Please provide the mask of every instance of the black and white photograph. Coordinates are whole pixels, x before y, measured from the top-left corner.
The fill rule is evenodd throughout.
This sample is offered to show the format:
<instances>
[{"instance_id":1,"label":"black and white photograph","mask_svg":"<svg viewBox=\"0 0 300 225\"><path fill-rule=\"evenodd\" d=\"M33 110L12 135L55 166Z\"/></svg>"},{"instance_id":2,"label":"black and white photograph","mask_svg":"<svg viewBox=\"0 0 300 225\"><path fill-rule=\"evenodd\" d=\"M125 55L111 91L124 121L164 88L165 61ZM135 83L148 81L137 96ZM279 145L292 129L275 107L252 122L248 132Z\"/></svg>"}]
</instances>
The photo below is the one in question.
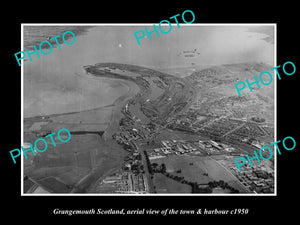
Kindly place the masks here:
<instances>
[{"instance_id":1,"label":"black and white photograph","mask_svg":"<svg viewBox=\"0 0 300 225\"><path fill-rule=\"evenodd\" d=\"M82 2L38 2L24 2L9 4L2 15L3 63L2 78L2 151L1 164L3 221L22 218L25 223L41 222L58 224L91 223L101 224L118 222L123 224L152 223L190 222L215 224L219 222L236 224L241 222L272 223L285 219L297 222L298 208L293 202L297 202L297 179L299 155L296 144L298 131L297 88L297 7L291 3L234 2L197 2L193 5L176 2L166 4L150 2L114 2L110 4L86 1Z\"/></svg>"},{"instance_id":2,"label":"black and white photograph","mask_svg":"<svg viewBox=\"0 0 300 225\"><path fill-rule=\"evenodd\" d=\"M22 161L23 177L22 184L23 194L43 195L60 194L100 194L121 195L125 194L176 195L196 194L213 195L227 195L276 194L276 165L273 160L277 152L272 153L265 149L261 153L262 157L267 158L272 154L271 160L255 159L245 161L247 155L251 158L255 157L254 151L275 141L275 89L272 77L262 76L263 84L255 83L254 76L275 67L276 51L276 24L183 24L179 27L175 24L160 25L161 31L172 30L167 34L158 31L159 25L144 24L117 24L77 25L67 24L59 25L23 24L23 48L27 55L21 62L23 69L23 149L29 149L31 142L33 151L28 151ZM59 130L63 128L69 130L70 140L66 143L59 141ZM241 82L241 87L247 78L251 84L244 90L235 88L236 83ZM36 54L34 46L40 46L39 52L48 52L48 55ZM138 39L134 37L135 32L144 34L144 38ZM240 157L243 163L234 160Z\"/></svg>"}]
</instances>

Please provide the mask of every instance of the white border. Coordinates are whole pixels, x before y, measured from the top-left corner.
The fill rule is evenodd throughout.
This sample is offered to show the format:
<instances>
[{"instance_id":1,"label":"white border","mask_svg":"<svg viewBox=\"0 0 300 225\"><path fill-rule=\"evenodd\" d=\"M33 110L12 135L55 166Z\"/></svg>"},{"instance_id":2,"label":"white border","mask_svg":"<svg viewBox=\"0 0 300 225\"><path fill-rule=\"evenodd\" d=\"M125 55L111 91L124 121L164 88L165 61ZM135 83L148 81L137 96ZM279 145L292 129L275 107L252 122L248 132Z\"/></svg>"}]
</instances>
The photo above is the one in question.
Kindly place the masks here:
<instances>
[{"instance_id":1,"label":"white border","mask_svg":"<svg viewBox=\"0 0 300 225\"><path fill-rule=\"evenodd\" d=\"M23 180L23 163L24 157L21 157L21 196L277 196L277 151L275 151L275 145L274 148L274 158L275 162L274 171L274 193L268 194L258 193L254 193L247 194L243 193L239 194L181 194L121 194L118 193L114 194L101 194L83 193L73 194L69 193L65 194L56 193L46 194L40 194L24 193ZM153 26L153 23L128 23L124 24L116 23L97 23L93 24L85 23L40 23L21 23L21 51L23 51L23 34L24 36L23 29L24 26ZM277 64L277 23L225 23L203 23L181 24L180 22L180 26L274 26L274 68ZM23 92L24 72L23 63L21 63L21 143L23 147L24 135L23 128L24 110L23 106L24 100ZM277 79L275 79L274 88L274 135L274 143L277 139ZM160 24L163 26L167 26L169 24ZM173 25L178 25L175 23L170 23ZM155 25L159 25L156 22Z\"/></svg>"}]
</instances>

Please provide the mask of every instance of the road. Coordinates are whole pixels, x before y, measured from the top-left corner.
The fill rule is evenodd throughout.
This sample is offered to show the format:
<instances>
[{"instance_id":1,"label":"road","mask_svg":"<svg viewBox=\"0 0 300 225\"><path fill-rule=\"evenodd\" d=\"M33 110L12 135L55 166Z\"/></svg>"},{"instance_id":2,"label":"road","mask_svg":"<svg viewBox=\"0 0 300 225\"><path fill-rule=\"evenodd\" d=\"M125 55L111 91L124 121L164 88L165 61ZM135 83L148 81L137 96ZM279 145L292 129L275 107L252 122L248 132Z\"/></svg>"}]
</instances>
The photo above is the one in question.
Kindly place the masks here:
<instances>
[{"instance_id":1,"label":"road","mask_svg":"<svg viewBox=\"0 0 300 225\"><path fill-rule=\"evenodd\" d=\"M152 180L148 165L148 163L146 157L146 156L143 150L139 148L139 146L137 143L137 149L140 153L142 160L143 166L147 180L147 182L149 190L146 190L150 193L154 193L156 192L154 187L153 180Z\"/></svg>"},{"instance_id":2,"label":"road","mask_svg":"<svg viewBox=\"0 0 300 225\"><path fill-rule=\"evenodd\" d=\"M245 123L242 124L229 131L223 135L221 136L224 137L228 135L241 128L247 124Z\"/></svg>"}]
</instances>

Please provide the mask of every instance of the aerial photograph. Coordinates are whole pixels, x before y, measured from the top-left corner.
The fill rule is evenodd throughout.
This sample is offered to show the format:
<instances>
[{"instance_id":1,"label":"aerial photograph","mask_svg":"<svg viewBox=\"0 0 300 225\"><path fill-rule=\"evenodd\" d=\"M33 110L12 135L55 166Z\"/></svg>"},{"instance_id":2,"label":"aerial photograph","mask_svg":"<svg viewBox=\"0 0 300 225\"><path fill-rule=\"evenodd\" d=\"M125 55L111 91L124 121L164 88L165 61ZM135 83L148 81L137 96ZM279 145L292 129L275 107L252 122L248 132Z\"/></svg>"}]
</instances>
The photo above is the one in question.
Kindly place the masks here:
<instances>
[{"instance_id":1,"label":"aerial photograph","mask_svg":"<svg viewBox=\"0 0 300 225\"><path fill-rule=\"evenodd\" d=\"M274 24L182 24L179 29L174 23L171 32L158 34L153 32L140 39L138 44L134 33L140 30L153 30L153 25L149 24L22 24L23 51L33 52L44 41L51 43L52 48L47 50L47 44L42 45L44 52L52 52L48 54L34 54L22 60L22 113L23 141L22 146L26 149L38 139L43 137L49 146L45 152L27 152L27 158L22 157L22 195L212 195L266 195L276 193L276 162L273 156L270 160L252 160L253 167L248 162L241 166L240 172L234 159L248 155L251 159L263 146L269 146L275 139L275 103L276 81L260 88L252 84L252 93L247 86L238 96L235 84L247 80L254 82L254 77L265 71L272 73L275 81L274 71L270 71L276 64L276 28ZM70 131L71 139L66 143L59 141L59 137L53 134L53 141L47 136L64 128ZM63 41L62 36L66 31L71 31L76 37L71 45L73 36L68 34ZM267 151L262 153L267 158L270 153Z\"/></svg>"}]
</instances>

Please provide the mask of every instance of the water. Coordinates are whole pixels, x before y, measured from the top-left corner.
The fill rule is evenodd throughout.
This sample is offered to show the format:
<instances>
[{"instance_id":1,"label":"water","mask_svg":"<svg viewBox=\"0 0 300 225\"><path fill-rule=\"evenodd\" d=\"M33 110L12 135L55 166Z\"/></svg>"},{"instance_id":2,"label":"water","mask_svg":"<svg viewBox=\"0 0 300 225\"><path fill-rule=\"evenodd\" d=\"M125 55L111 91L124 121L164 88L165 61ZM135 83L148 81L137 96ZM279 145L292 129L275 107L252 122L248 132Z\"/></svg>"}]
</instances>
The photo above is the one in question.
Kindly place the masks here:
<instances>
[{"instance_id":1,"label":"water","mask_svg":"<svg viewBox=\"0 0 300 225\"><path fill-rule=\"evenodd\" d=\"M256 26L251 26L251 33L248 26L182 26L178 28L174 23L171 32L167 34L161 34L158 38L154 32L150 41L148 37L141 40L141 45L138 45L133 34L139 30L145 30L145 26L103 26L92 28L84 35L78 35L74 44L70 45L61 44L61 49L54 47L50 55L41 55L40 59L36 55L32 55L33 61L26 60L24 68L24 117L85 110L112 104L118 98L137 86L131 86L130 82L125 82L121 80L105 78L94 78L85 74L82 66L105 62L126 63L153 68L192 67L192 62L194 66L205 65L219 65L228 63L263 62L274 65L274 44L267 41L268 33L260 31L255 31ZM182 52L196 49L199 53L192 57L184 57Z\"/></svg>"}]
</instances>

